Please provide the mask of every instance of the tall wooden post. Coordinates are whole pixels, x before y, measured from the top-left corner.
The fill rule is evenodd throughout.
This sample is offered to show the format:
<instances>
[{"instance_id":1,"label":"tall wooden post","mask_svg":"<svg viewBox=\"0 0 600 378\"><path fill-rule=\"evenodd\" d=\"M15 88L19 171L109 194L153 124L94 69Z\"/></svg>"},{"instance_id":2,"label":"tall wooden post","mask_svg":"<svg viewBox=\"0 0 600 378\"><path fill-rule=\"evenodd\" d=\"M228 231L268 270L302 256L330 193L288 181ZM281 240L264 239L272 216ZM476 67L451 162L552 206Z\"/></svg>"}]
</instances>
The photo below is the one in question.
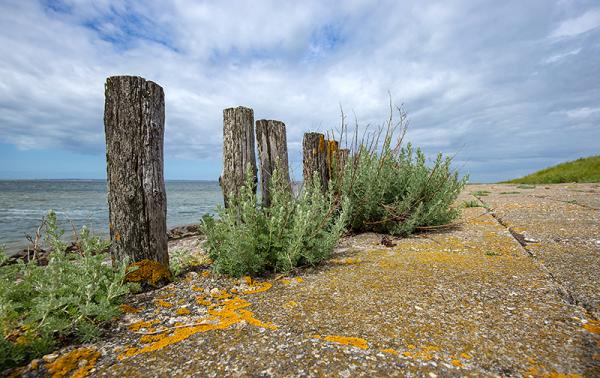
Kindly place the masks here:
<instances>
[{"instance_id":1,"label":"tall wooden post","mask_svg":"<svg viewBox=\"0 0 600 378\"><path fill-rule=\"evenodd\" d=\"M147 259L156 261L168 267L167 231L166 226L167 201L163 173L163 147L165 114L163 89L155 83L136 76L114 76L107 79L105 86L105 106L104 119L106 142L109 224L113 262L122 260L128 257L133 261Z\"/></svg>"},{"instance_id":2,"label":"tall wooden post","mask_svg":"<svg viewBox=\"0 0 600 378\"><path fill-rule=\"evenodd\" d=\"M307 183L313 179L320 180L321 186L324 191L327 191L328 179L327 156L325 136L323 134L310 132L312 133L305 133L303 140L303 175L305 183ZM316 172L317 177L313 177Z\"/></svg>"},{"instance_id":3,"label":"tall wooden post","mask_svg":"<svg viewBox=\"0 0 600 378\"><path fill-rule=\"evenodd\" d=\"M288 159L288 155L285 124L283 122L274 120L258 120L256 123L256 134L260 164L262 202L264 206L269 206L271 201L270 186L270 180L275 169L281 174L287 188L291 193L291 185L289 176Z\"/></svg>"},{"instance_id":4,"label":"tall wooden post","mask_svg":"<svg viewBox=\"0 0 600 378\"><path fill-rule=\"evenodd\" d=\"M244 186L247 168L249 167L253 176L254 190L256 190L257 175L255 151L254 130L254 117L252 108L240 107L230 108L223 110L223 173L219 180L223 193L225 206L228 206L229 197L237 195L240 187Z\"/></svg>"}]
</instances>

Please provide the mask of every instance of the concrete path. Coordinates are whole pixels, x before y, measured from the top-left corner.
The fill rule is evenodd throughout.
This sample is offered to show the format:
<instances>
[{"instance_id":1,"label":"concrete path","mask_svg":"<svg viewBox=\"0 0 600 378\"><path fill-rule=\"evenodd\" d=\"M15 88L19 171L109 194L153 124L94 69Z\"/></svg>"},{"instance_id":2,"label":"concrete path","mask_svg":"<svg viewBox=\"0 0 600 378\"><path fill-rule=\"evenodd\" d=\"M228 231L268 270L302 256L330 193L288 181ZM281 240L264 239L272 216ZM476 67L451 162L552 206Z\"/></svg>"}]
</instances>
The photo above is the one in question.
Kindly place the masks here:
<instances>
[{"instance_id":1,"label":"concrete path","mask_svg":"<svg viewBox=\"0 0 600 378\"><path fill-rule=\"evenodd\" d=\"M78 362L76 367L94 376L382 376L600 376L599 302L600 254L600 185L563 185L522 189L512 185L468 186L460 201L481 199L481 207L465 208L460 225L451 230L426 233L392 241L397 245L387 248L380 243L382 235L366 234L344 239L332 260L318 268L301 270L294 277L273 277L271 281L234 280L212 276L208 271L194 273L160 291L137 296L129 302L129 312L112 331L115 337L84 349L97 354ZM56 355L47 360L57 362Z\"/></svg>"}]
</instances>

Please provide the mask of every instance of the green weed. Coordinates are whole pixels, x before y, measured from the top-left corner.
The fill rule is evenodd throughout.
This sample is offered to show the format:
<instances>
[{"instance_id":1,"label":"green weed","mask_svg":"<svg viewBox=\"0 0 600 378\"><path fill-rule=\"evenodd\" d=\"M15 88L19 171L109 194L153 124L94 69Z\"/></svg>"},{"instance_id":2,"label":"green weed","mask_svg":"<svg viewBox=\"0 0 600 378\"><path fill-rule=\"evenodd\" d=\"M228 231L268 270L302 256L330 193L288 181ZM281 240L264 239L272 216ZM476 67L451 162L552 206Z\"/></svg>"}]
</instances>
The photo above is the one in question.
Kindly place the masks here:
<instances>
[{"instance_id":1,"label":"green weed","mask_svg":"<svg viewBox=\"0 0 600 378\"><path fill-rule=\"evenodd\" d=\"M463 207L468 208L482 207L482 206L478 201L474 200L469 200L471 201L466 201L462 203Z\"/></svg>"},{"instance_id":2,"label":"green weed","mask_svg":"<svg viewBox=\"0 0 600 378\"><path fill-rule=\"evenodd\" d=\"M107 243L92 235L86 227L82 228L79 234L79 253L66 253L66 243L60 239L63 233L57 226L56 216L53 211L47 215L45 225L46 245L52 247L47 266L38 266L35 260L26 263L20 260L16 264L0 266L0 330L3 336L0 340L0 371L12 367L20 365L50 352L61 345L61 340L69 340L79 342L90 342L100 335L100 325L110 320L119 314L119 298L130 291L130 285L123 283L126 272L126 261L116 269L104 263L108 256L103 251L107 248Z\"/></svg>"},{"instance_id":3,"label":"green weed","mask_svg":"<svg viewBox=\"0 0 600 378\"><path fill-rule=\"evenodd\" d=\"M314 265L328 257L344 231L347 220L349 202L333 195L332 191L324 194L318 181L308 183L296 198L290 191L276 170L271 179L271 203L269 207L257 206L257 197L253 189L252 175L248 174L245 185L241 188L239 196L233 197L229 207L216 209L220 220L207 215L202 218L201 228L207 238L205 246L213 262L213 269L218 272L238 277L245 275L260 275L266 272L287 272L297 266Z\"/></svg>"}]
</instances>

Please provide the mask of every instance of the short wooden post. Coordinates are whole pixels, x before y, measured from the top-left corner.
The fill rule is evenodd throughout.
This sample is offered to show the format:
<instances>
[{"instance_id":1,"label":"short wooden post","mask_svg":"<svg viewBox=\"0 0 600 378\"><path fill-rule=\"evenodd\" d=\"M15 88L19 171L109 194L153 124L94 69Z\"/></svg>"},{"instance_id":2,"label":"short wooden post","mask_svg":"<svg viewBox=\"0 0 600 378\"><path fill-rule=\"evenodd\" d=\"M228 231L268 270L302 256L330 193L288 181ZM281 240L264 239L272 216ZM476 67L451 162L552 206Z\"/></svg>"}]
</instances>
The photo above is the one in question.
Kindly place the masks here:
<instances>
[{"instance_id":1,"label":"short wooden post","mask_svg":"<svg viewBox=\"0 0 600 378\"><path fill-rule=\"evenodd\" d=\"M344 173L344 169L347 162L349 158L349 149L337 149L334 157L333 170L330 180L333 180L335 177L335 184L339 189L343 183Z\"/></svg>"},{"instance_id":2,"label":"short wooden post","mask_svg":"<svg viewBox=\"0 0 600 378\"><path fill-rule=\"evenodd\" d=\"M289 176L288 159L288 155L285 123L275 120L258 120L256 123L256 134L260 164L262 200L263 206L270 206L271 200L270 189L270 180L275 169L281 174L287 188L291 193L291 185Z\"/></svg>"},{"instance_id":3,"label":"short wooden post","mask_svg":"<svg viewBox=\"0 0 600 378\"><path fill-rule=\"evenodd\" d=\"M113 262L123 261L127 256L132 262L147 259L156 261L168 267L167 231L166 226L167 202L163 173L163 149L165 114L163 89L156 83L134 76L114 76L108 78L105 85L105 105L104 120L106 144L109 219L109 224Z\"/></svg>"},{"instance_id":4,"label":"short wooden post","mask_svg":"<svg viewBox=\"0 0 600 378\"><path fill-rule=\"evenodd\" d=\"M243 186L245 182L247 168L249 168L253 176L254 190L256 190L257 175L255 151L254 130L254 117L252 108L241 107L230 108L223 110L223 173L219 180L223 193L225 205L227 208L230 196L235 196L239 194L239 188Z\"/></svg>"},{"instance_id":5,"label":"short wooden post","mask_svg":"<svg viewBox=\"0 0 600 378\"><path fill-rule=\"evenodd\" d=\"M337 159L338 154L337 153L339 149L339 143L334 140L326 140L326 154L327 176L330 181L336 174L335 170L338 165Z\"/></svg>"},{"instance_id":6,"label":"short wooden post","mask_svg":"<svg viewBox=\"0 0 600 378\"><path fill-rule=\"evenodd\" d=\"M339 149L338 152L338 166L340 170L343 170L347 162L348 162L350 150L348 149Z\"/></svg>"},{"instance_id":7,"label":"short wooden post","mask_svg":"<svg viewBox=\"0 0 600 378\"><path fill-rule=\"evenodd\" d=\"M303 172L304 182L307 183L314 179L320 180L322 190L327 191L328 182L327 154L324 134L311 132L312 133L305 133L303 140ZM316 172L317 177L313 177Z\"/></svg>"}]
</instances>

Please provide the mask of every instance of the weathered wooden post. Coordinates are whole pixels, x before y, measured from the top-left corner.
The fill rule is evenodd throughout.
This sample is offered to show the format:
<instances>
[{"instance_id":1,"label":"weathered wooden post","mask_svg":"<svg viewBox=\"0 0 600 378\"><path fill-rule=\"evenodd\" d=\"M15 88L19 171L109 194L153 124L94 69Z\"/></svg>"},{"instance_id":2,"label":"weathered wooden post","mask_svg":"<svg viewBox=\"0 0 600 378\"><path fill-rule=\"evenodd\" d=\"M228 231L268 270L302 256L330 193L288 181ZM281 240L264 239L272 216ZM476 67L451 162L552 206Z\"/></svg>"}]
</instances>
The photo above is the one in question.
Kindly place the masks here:
<instances>
[{"instance_id":1,"label":"weathered wooden post","mask_svg":"<svg viewBox=\"0 0 600 378\"><path fill-rule=\"evenodd\" d=\"M249 167L254 180L254 190L256 190L257 175L255 151L254 132L254 118L252 109L240 106L235 108L228 108L223 111L223 173L219 180L223 193L225 206L228 206L229 196L239 194L239 188L245 184L246 171Z\"/></svg>"},{"instance_id":2,"label":"weathered wooden post","mask_svg":"<svg viewBox=\"0 0 600 378\"><path fill-rule=\"evenodd\" d=\"M311 132L312 133L305 133L303 140L303 172L304 182L306 183L314 179L320 180L321 186L324 191L327 191L328 179L327 156L325 136L323 134ZM317 177L312 177L316 173Z\"/></svg>"},{"instance_id":3,"label":"weathered wooden post","mask_svg":"<svg viewBox=\"0 0 600 378\"><path fill-rule=\"evenodd\" d=\"M334 140L326 140L326 154L327 176L330 181L336 174L335 170L338 165L338 155L337 153L339 149L339 143Z\"/></svg>"},{"instance_id":4,"label":"weathered wooden post","mask_svg":"<svg viewBox=\"0 0 600 378\"><path fill-rule=\"evenodd\" d=\"M258 120L256 123L256 134L260 164L262 202L264 206L269 206L271 198L269 187L271 177L276 167L281 174L289 191L291 192L291 184L289 176L288 159L288 155L285 123L275 120Z\"/></svg>"},{"instance_id":5,"label":"weathered wooden post","mask_svg":"<svg viewBox=\"0 0 600 378\"><path fill-rule=\"evenodd\" d=\"M106 143L109 219L109 224L113 262L120 261L128 257L134 262L146 259L156 261L168 267L169 261L168 254L166 221L167 203L163 173L163 147L165 114L163 89L155 83L136 76L114 76L108 78L105 85L105 106L104 119Z\"/></svg>"},{"instance_id":6,"label":"weathered wooden post","mask_svg":"<svg viewBox=\"0 0 600 378\"><path fill-rule=\"evenodd\" d=\"M344 175L344 169L349 157L349 149L338 149L339 145L337 141L335 147L336 148L335 152L332 157L332 159L327 161L330 165L330 181L333 181L337 191L339 191L343 185Z\"/></svg>"},{"instance_id":7,"label":"weathered wooden post","mask_svg":"<svg viewBox=\"0 0 600 378\"><path fill-rule=\"evenodd\" d=\"M349 149L339 149L338 152L338 160L337 158L338 165L338 169L343 170L347 162L348 162L350 151Z\"/></svg>"}]
</instances>

